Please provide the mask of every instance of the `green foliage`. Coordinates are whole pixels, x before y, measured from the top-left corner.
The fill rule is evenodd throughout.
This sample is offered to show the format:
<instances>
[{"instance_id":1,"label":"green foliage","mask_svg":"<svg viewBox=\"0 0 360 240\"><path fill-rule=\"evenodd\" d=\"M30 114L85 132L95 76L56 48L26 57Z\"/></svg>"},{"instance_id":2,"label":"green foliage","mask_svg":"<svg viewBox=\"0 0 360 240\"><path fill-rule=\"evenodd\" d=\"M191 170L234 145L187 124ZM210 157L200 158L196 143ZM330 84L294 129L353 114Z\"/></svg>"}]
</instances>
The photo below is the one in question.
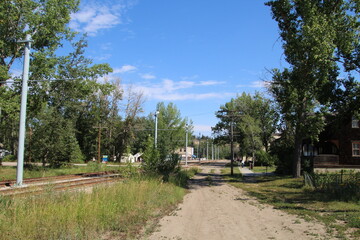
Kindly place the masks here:
<instances>
[{"instance_id":1,"label":"green foliage","mask_svg":"<svg viewBox=\"0 0 360 240\"><path fill-rule=\"evenodd\" d=\"M188 180L192 178L195 175L201 171L197 168L191 167L193 168L187 169L182 169L178 168L174 173L169 176L169 182L174 184L177 186L183 187L184 188L188 186Z\"/></svg>"},{"instance_id":2,"label":"green foliage","mask_svg":"<svg viewBox=\"0 0 360 240\"><path fill-rule=\"evenodd\" d=\"M218 135L216 141L222 143L229 143L231 131L231 123L233 120L233 131L235 134L234 140L240 144L240 155L254 156L255 152L263 148L267 151L271 141L273 133L275 132L279 116L270 100L263 97L260 93L256 92L253 96L244 92L236 98L231 100L231 101L220 107L220 111L217 112L217 116L220 120L212 130Z\"/></svg>"},{"instance_id":3,"label":"green foliage","mask_svg":"<svg viewBox=\"0 0 360 240\"><path fill-rule=\"evenodd\" d=\"M276 159L275 164L277 168L276 169L276 173L281 174L288 175L292 173L292 162L294 151L294 137L292 132L291 129L283 128L282 130L281 137L277 139L275 139L271 145L270 152Z\"/></svg>"},{"instance_id":4,"label":"green foliage","mask_svg":"<svg viewBox=\"0 0 360 240\"><path fill-rule=\"evenodd\" d=\"M316 139L324 125L323 114L334 99L334 95L344 95L342 90L338 91L342 84L339 76L340 65L351 76L350 71L356 69L354 55L358 56L360 44L358 38L360 29L359 20L359 1L350 0L346 1L290 0L273 0L266 3L271 9L273 17L278 23L286 60L291 67L282 71L273 69L273 79L269 86L269 90L279 105L284 122L294 129L294 146L293 163L294 169L293 173L294 177L300 177L301 148L302 140L307 137ZM353 67L348 68L349 64Z\"/></svg>"},{"instance_id":5,"label":"green foliage","mask_svg":"<svg viewBox=\"0 0 360 240\"><path fill-rule=\"evenodd\" d=\"M68 26L72 14L78 10L79 0L50 0L46 1L22 0L9 1L5 0L0 7L0 19L2 19L0 33L0 81L7 80L13 64L23 56L23 45L16 41L24 39L26 34L30 34L33 40L31 50L30 79L48 80L53 79L65 79L61 81L53 81L29 82L27 118L29 132L26 149L28 160L58 163L62 161L67 162L82 162L84 158L91 159L96 151L97 130L92 127L108 121L112 112L117 114L112 120L118 119L118 109L113 106L118 106L119 94L113 83L98 83L97 79L112 71L108 64L97 64L93 65L91 60L84 57L87 42L84 37L78 37ZM16 148L20 89L21 85L16 83L11 86L3 86L0 82L0 130L2 134L0 141L8 149L16 154ZM57 49L64 44L68 44L73 48L68 52L57 56ZM104 141L102 148L109 148L109 142ZM112 99L111 104L108 99Z\"/></svg>"},{"instance_id":6,"label":"green foliage","mask_svg":"<svg viewBox=\"0 0 360 240\"><path fill-rule=\"evenodd\" d=\"M151 174L159 174L163 176L163 181L168 181L169 179L170 174L174 172L178 166L180 159L180 157L176 154L168 154L165 158L161 157L161 156L158 150L154 147L154 143L152 138L148 136L147 145L143 154L142 156L144 160L143 165L143 169L147 172Z\"/></svg>"},{"instance_id":7,"label":"green foliage","mask_svg":"<svg viewBox=\"0 0 360 240\"><path fill-rule=\"evenodd\" d=\"M17 161L17 159L15 155L9 155L5 156L2 160L4 162L13 162Z\"/></svg>"},{"instance_id":8,"label":"green foliage","mask_svg":"<svg viewBox=\"0 0 360 240\"><path fill-rule=\"evenodd\" d=\"M273 166L277 160L276 156L274 156L267 152L262 150L258 151L257 151L255 155L256 159L257 166L258 165L265 166Z\"/></svg>"},{"instance_id":9,"label":"green foliage","mask_svg":"<svg viewBox=\"0 0 360 240\"><path fill-rule=\"evenodd\" d=\"M75 132L71 122L65 119L60 115L57 114L53 109L49 109L48 111L41 115L42 116L33 123L34 130L33 135L29 143L31 146L31 151L29 151L30 157L44 163L57 164L61 162L82 162L84 158L80 149L74 133Z\"/></svg>"},{"instance_id":10,"label":"green foliage","mask_svg":"<svg viewBox=\"0 0 360 240\"><path fill-rule=\"evenodd\" d=\"M187 119L183 119L180 112L174 103L170 103L166 105L162 102L157 104L157 109L159 113L158 116L158 147L161 159L166 159L171 154L179 147L185 145L185 129ZM152 120L152 126L156 125ZM192 134L190 132L189 136ZM183 139L184 141L180 141Z\"/></svg>"},{"instance_id":11,"label":"green foliage","mask_svg":"<svg viewBox=\"0 0 360 240\"><path fill-rule=\"evenodd\" d=\"M160 161L160 155L157 149L155 148L154 144L153 140L154 141L152 137L148 137L147 142L145 149L145 150L142 156L143 160L143 167L145 171L150 172L157 172L157 167Z\"/></svg>"}]
</instances>

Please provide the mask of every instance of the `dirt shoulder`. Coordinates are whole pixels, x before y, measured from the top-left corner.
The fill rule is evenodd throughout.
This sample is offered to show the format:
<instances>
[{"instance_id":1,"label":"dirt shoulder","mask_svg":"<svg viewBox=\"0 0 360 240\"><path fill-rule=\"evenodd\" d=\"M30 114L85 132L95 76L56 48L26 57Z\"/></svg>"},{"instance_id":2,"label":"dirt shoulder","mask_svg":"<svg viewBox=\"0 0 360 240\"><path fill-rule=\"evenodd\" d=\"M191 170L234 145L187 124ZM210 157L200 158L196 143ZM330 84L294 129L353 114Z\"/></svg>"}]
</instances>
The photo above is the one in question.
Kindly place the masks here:
<instances>
[{"instance_id":1,"label":"dirt shoulder","mask_svg":"<svg viewBox=\"0 0 360 240\"><path fill-rule=\"evenodd\" d=\"M152 235L142 238L151 240L168 239L186 240L203 239L209 240L214 239L278 239L290 240L291 239L332 239L327 234L324 226L315 222L307 222L297 217L275 209L268 205L261 204L257 200L246 195L244 191L228 185L220 176L220 170L224 167L225 163L220 161L201 166L202 172L190 181L190 193L185 196L183 203L178 206L177 210L160 220L158 227Z\"/></svg>"}]
</instances>

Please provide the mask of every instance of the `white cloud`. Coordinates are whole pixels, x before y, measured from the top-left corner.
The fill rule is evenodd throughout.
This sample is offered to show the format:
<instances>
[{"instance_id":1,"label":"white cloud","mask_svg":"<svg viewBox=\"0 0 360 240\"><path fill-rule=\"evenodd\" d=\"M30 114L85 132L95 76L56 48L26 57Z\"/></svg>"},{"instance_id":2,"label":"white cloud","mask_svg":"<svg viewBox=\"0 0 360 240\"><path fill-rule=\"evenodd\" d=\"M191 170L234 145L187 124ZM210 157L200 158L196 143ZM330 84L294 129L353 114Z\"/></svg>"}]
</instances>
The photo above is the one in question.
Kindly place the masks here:
<instances>
[{"instance_id":1,"label":"white cloud","mask_svg":"<svg viewBox=\"0 0 360 240\"><path fill-rule=\"evenodd\" d=\"M125 65L119 68L114 68L113 70L113 74L120 73L124 73L134 71L137 69L135 66L129 65Z\"/></svg>"},{"instance_id":2,"label":"white cloud","mask_svg":"<svg viewBox=\"0 0 360 240\"><path fill-rule=\"evenodd\" d=\"M266 87L266 83L263 81L254 81L249 84L243 84L235 86L238 88L246 87L249 88L262 88Z\"/></svg>"},{"instance_id":3,"label":"white cloud","mask_svg":"<svg viewBox=\"0 0 360 240\"><path fill-rule=\"evenodd\" d=\"M145 74L140 74L140 77L144 79L155 79L156 77L157 76L147 73Z\"/></svg>"},{"instance_id":4,"label":"white cloud","mask_svg":"<svg viewBox=\"0 0 360 240\"><path fill-rule=\"evenodd\" d=\"M92 57L95 59L99 61L102 61L110 59L112 56L111 54L103 54L103 55Z\"/></svg>"},{"instance_id":5,"label":"white cloud","mask_svg":"<svg viewBox=\"0 0 360 240\"><path fill-rule=\"evenodd\" d=\"M195 75L189 76L185 76L180 78L185 81L189 80L193 80L198 78L199 77L196 73Z\"/></svg>"},{"instance_id":6,"label":"white cloud","mask_svg":"<svg viewBox=\"0 0 360 240\"><path fill-rule=\"evenodd\" d=\"M204 134L205 133L209 133L209 132L211 133L212 132L211 129L212 126L208 125L194 125L194 131L196 132L200 132Z\"/></svg>"},{"instance_id":7,"label":"white cloud","mask_svg":"<svg viewBox=\"0 0 360 240\"><path fill-rule=\"evenodd\" d=\"M218 99L222 99L226 98L230 96L234 96L234 93L213 92L203 93L196 93L190 92L191 88L198 86L203 86L203 84L190 81L184 81L176 82L170 79L163 79L161 83L156 84L152 84L151 86L145 84L137 85L133 86L134 89L139 92L143 92L145 96L151 99L155 99L163 101L189 100L199 100L212 99L216 98ZM182 89L187 91L178 92Z\"/></svg>"},{"instance_id":8,"label":"white cloud","mask_svg":"<svg viewBox=\"0 0 360 240\"><path fill-rule=\"evenodd\" d=\"M71 21L69 26L73 29L80 32L85 32L91 36L95 36L100 30L112 28L118 25L123 23L123 16L126 10L135 3L130 1L115 4L109 1L104 1L97 0L93 1L88 1L81 5L83 8L78 12L71 15Z\"/></svg>"},{"instance_id":9,"label":"white cloud","mask_svg":"<svg viewBox=\"0 0 360 240\"><path fill-rule=\"evenodd\" d=\"M225 84L225 82L223 81L201 81L200 84L201 86L205 86L218 85Z\"/></svg>"}]
</instances>

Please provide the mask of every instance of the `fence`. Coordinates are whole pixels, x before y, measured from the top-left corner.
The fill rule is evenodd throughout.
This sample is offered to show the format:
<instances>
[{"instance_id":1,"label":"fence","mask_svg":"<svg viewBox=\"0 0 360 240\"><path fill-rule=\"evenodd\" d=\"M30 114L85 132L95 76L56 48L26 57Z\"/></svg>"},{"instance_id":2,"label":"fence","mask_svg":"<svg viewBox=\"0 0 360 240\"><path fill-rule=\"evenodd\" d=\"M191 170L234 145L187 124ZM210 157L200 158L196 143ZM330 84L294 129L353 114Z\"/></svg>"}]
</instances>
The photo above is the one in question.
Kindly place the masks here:
<instances>
[{"instance_id":1,"label":"fence","mask_svg":"<svg viewBox=\"0 0 360 240\"><path fill-rule=\"evenodd\" d=\"M310 174L305 172L304 177L305 185L314 188L316 191L321 192L328 194L330 198L341 200L356 200L356 201L360 200L360 172L346 171L343 170L337 173L312 173Z\"/></svg>"}]
</instances>

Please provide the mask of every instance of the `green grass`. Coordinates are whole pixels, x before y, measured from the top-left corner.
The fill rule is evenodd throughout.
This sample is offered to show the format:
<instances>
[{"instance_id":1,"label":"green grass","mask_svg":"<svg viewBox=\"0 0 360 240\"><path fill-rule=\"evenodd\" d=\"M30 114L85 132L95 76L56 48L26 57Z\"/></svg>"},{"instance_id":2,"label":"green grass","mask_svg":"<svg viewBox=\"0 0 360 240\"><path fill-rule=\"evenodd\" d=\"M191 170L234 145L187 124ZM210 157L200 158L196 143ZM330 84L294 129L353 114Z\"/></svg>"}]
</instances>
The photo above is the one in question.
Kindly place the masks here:
<instances>
[{"instance_id":1,"label":"green grass","mask_svg":"<svg viewBox=\"0 0 360 240\"><path fill-rule=\"evenodd\" d=\"M155 218L166 213L183 198L187 190L172 183L161 182L160 178L151 178L137 177L122 183L96 187L91 193L79 192L53 193L51 190L43 196L11 199L10 198L0 197L0 240L20 239L33 240L64 239L105 239L112 239L113 236L117 236L116 239L124 239L133 238L145 224L148 219ZM195 169L182 174L189 176L195 172Z\"/></svg>"},{"instance_id":2,"label":"green grass","mask_svg":"<svg viewBox=\"0 0 360 240\"><path fill-rule=\"evenodd\" d=\"M89 163L88 166L71 166L58 168L54 168L38 166L26 166L24 169L24 179L29 178L56 176L71 174L85 173L90 172L103 171L118 170L122 172L123 166L116 167L110 167L105 164ZM0 166L0 180L12 180L16 179L16 167L10 167Z\"/></svg>"},{"instance_id":3,"label":"green grass","mask_svg":"<svg viewBox=\"0 0 360 240\"><path fill-rule=\"evenodd\" d=\"M302 178L296 179L290 177L278 176L264 176L258 177L251 182L250 181L244 182L239 174L232 177L228 174L230 170L224 171L225 178L234 186L246 190L250 195L255 197L264 203L273 205L274 207L299 216L306 220L311 220L315 219L321 221L328 227L328 231L333 235L341 239L347 239L348 233L354 238L360 238L360 202L331 201L322 193L316 192L311 189L304 187L304 182Z\"/></svg>"},{"instance_id":4,"label":"green grass","mask_svg":"<svg viewBox=\"0 0 360 240\"><path fill-rule=\"evenodd\" d=\"M268 167L267 170L265 166L256 166L251 170L254 172L260 173L264 173L268 172L266 173L274 172L276 169L276 167Z\"/></svg>"},{"instance_id":5,"label":"green grass","mask_svg":"<svg viewBox=\"0 0 360 240\"><path fill-rule=\"evenodd\" d=\"M224 177L225 177L227 181L232 182L237 182L242 181L242 174L241 174L239 169L238 167L234 167L233 170L233 176L230 175L231 172L230 168L226 168L221 170L221 172L223 176Z\"/></svg>"}]
</instances>

